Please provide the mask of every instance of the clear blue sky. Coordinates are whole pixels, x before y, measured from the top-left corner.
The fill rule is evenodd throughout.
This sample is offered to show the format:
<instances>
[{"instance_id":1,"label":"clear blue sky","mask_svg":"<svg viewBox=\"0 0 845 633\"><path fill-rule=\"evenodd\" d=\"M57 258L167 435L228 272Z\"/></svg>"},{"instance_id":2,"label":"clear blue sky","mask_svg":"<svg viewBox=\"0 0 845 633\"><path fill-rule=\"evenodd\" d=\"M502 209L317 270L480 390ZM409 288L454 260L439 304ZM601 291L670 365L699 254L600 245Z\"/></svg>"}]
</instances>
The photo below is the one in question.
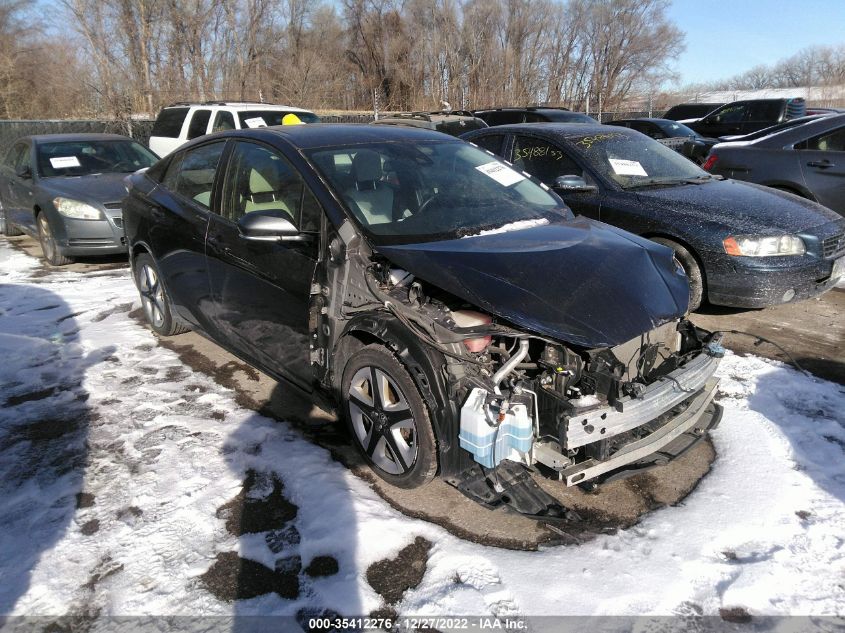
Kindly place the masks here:
<instances>
[{"instance_id":1,"label":"clear blue sky","mask_svg":"<svg viewBox=\"0 0 845 633\"><path fill-rule=\"evenodd\" d=\"M845 0L673 0L667 16L686 34L686 49L675 64L681 85L727 78L761 64L769 64L813 45L830 45L845 44Z\"/></svg>"}]
</instances>

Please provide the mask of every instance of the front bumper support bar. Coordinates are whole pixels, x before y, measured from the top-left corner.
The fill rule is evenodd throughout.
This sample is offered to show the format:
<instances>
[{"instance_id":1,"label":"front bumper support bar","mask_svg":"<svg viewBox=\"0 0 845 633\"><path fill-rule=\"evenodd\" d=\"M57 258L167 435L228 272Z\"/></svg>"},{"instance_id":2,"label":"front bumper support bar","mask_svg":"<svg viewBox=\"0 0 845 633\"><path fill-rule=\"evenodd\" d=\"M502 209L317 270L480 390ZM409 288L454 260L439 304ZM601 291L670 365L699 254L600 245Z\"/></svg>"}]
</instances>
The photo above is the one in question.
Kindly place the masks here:
<instances>
[{"instance_id":1,"label":"front bumper support bar","mask_svg":"<svg viewBox=\"0 0 845 633\"><path fill-rule=\"evenodd\" d=\"M606 460L590 459L559 470L561 478L570 486L593 479L644 459L650 455L656 453L687 432L699 430L701 435L715 424L711 418L720 417L721 412L717 405L709 406L715 396L718 384L718 380L712 379L707 381L702 389L691 400L685 410L648 436L625 446Z\"/></svg>"}]
</instances>

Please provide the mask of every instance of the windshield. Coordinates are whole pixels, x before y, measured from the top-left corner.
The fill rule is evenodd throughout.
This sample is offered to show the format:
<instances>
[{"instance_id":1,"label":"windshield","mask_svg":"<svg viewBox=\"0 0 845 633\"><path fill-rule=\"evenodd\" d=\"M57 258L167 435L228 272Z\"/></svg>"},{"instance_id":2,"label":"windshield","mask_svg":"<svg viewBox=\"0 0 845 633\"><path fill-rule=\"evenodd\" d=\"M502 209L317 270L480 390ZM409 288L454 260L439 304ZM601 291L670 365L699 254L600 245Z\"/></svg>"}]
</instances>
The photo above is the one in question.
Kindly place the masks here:
<instances>
[{"instance_id":1,"label":"windshield","mask_svg":"<svg viewBox=\"0 0 845 633\"><path fill-rule=\"evenodd\" d=\"M333 148L320 148L309 152L309 156L360 224L381 244L410 243L467 236L517 223L524 226L571 218L572 214L559 198L490 154L461 141L402 141L365 144Z\"/></svg>"},{"instance_id":2,"label":"windshield","mask_svg":"<svg viewBox=\"0 0 845 633\"><path fill-rule=\"evenodd\" d=\"M321 122L319 117L311 112L304 112L280 110L249 110L237 112L240 122L241 129L248 128L282 125L282 120L286 114L293 114L303 122L308 124Z\"/></svg>"},{"instance_id":3,"label":"windshield","mask_svg":"<svg viewBox=\"0 0 845 633\"><path fill-rule=\"evenodd\" d=\"M658 127L670 138L679 137L694 137L698 138L700 135L690 128L683 124L668 120L657 123Z\"/></svg>"},{"instance_id":4,"label":"windshield","mask_svg":"<svg viewBox=\"0 0 845 633\"><path fill-rule=\"evenodd\" d=\"M710 175L680 154L660 143L645 136L627 131L619 131L569 137L567 139L590 163L596 171L625 188L633 188L652 185L681 183L689 180L710 179Z\"/></svg>"},{"instance_id":5,"label":"windshield","mask_svg":"<svg viewBox=\"0 0 845 633\"><path fill-rule=\"evenodd\" d=\"M157 156L137 142L117 140L79 140L37 144L37 161L39 174L44 178L55 177L82 176L103 173L129 173L149 167L158 160Z\"/></svg>"}]
</instances>

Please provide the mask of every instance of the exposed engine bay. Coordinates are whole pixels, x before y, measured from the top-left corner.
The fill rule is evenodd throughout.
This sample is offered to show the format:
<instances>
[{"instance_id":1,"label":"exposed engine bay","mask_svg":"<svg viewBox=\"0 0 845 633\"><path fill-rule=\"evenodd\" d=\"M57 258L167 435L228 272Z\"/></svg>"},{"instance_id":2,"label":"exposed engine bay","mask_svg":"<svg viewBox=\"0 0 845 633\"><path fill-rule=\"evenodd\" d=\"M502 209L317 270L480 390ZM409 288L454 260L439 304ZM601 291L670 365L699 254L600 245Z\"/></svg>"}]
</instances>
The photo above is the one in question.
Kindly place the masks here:
<instances>
[{"instance_id":1,"label":"exposed engine bay","mask_svg":"<svg viewBox=\"0 0 845 633\"><path fill-rule=\"evenodd\" d=\"M474 499L492 506L519 495L513 489L522 487L529 500L518 510L528 514L545 514L550 501L520 473L525 470L563 481L567 486L605 481L665 463L683 452L719 423L722 409L712 401L717 387L713 374L724 352L718 336L697 328L684 318L674 319L619 345L591 349L568 344L518 327L420 279L375 254L356 258L361 265L343 275L347 295L339 309L321 311L345 320L370 311L387 312L429 348L443 356L442 371L450 399L458 406L458 446L472 459L464 459L462 470L445 478ZM312 360L319 363L320 349L312 351Z\"/></svg>"}]
</instances>

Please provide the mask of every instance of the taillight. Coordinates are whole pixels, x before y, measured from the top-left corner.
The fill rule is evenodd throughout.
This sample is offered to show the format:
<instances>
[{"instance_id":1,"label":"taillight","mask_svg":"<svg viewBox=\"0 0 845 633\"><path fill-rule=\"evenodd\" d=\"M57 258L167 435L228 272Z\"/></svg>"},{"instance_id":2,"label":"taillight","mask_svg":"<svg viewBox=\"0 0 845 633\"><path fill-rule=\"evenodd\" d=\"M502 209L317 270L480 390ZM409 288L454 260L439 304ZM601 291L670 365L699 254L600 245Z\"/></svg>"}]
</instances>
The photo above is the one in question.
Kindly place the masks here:
<instances>
[{"instance_id":1,"label":"taillight","mask_svg":"<svg viewBox=\"0 0 845 633\"><path fill-rule=\"evenodd\" d=\"M702 168L706 171L710 171L718 161L718 158L716 154L711 153L702 165Z\"/></svg>"}]
</instances>

